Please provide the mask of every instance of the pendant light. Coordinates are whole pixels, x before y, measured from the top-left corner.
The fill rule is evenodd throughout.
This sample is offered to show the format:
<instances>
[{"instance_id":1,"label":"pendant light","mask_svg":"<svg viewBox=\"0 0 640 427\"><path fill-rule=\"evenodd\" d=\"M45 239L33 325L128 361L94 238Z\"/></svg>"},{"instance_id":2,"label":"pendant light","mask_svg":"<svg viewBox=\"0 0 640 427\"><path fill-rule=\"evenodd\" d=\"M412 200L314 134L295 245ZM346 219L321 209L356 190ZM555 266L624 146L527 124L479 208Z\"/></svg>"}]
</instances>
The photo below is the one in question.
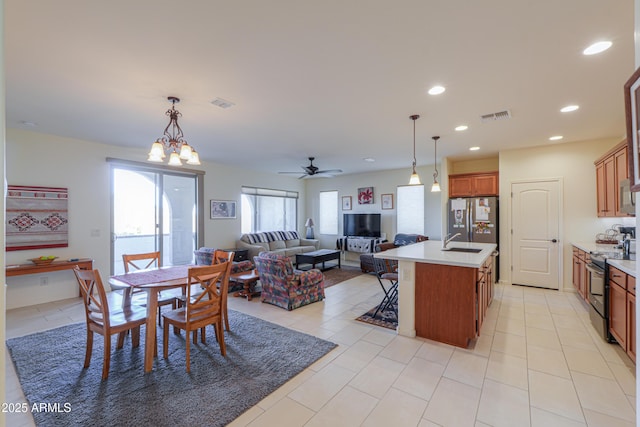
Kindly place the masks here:
<instances>
[{"instance_id":1,"label":"pendant light","mask_svg":"<svg viewBox=\"0 0 640 427\"><path fill-rule=\"evenodd\" d=\"M417 115L411 115L410 118L413 122L413 156L412 173L409 181L409 185L420 185L421 183L419 176L416 171L416 165L415 142L415 121L421 116Z\"/></svg>"},{"instance_id":2,"label":"pendant light","mask_svg":"<svg viewBox=\"0 0 640 427\"><path fill-rule=\"evenodd\" d=\"M434 170L433 179L434 181L431 190L431 192L439 192L441 191L440 186L437 180L438 175L437 164L437 140L441 137L437 136L433 136L432 138L434 141Z\"/></svg>"}]
</instances>

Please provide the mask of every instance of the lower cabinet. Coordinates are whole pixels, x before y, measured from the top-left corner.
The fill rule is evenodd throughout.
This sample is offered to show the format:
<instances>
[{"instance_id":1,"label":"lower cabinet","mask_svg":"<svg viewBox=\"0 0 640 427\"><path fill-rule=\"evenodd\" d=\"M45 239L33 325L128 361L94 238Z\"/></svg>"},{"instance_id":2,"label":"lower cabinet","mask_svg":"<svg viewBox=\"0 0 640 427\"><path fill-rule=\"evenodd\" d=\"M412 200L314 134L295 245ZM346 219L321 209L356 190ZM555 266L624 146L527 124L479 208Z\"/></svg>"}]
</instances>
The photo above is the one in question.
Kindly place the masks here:
<instances>
[{"instance_id":1,"label":"lower cabinet","mask_svg":"<svg viewBox=\"0 0 640 427\"><path fill-rule=\"evenodd\" d=\"M573 271L572 282L579 295L588 303L588 292L587 273L586 266L589 261L589 254L582 250L575 247L573 247Z\"/></svg>"},{"instance_id":2,"label":"lower cabinet","mask_svg":"<svg viewBox=\"0 0 640 427\"><path fill-rule=\"evenodd\" d=\"M611 333L635 364L636 342L635 305L635 284L636 278L612 266L609 266L608 281L609 279L609 329Z\"/></svg>"},{"instance_id":3,"label":"lower cabinet","mask_svg":"<svg viewBox=\"0 0 640 427\"><path fill-rule=\"evenodd\" d=\"M626 350L627 332L627 313L626 289L615 282L610 282L609 293L609 328L611 333L621 346Z\"/></svg>"},{"instance_id":4,"label":"lower cabinet","mask_svg":"<svg viewBox=\"0 0 640 427\"><path fill-rule=\"evenodd\" d=\"M626 351L630 358L635 362L636 358L636 319L635 308L636 304L635 299L635 295L628 292L627 295L627 347Z\"/></svg>"}]
</instances>

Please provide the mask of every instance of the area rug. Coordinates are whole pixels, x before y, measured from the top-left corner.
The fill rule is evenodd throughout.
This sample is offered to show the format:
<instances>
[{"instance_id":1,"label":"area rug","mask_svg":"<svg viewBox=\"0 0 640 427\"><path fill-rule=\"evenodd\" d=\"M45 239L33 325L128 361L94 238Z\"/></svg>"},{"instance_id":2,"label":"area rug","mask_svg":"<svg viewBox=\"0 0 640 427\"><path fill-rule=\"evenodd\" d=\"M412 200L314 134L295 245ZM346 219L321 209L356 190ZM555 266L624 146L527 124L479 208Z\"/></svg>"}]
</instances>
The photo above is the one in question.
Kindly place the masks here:
<instances>
[{"instance_id":1,"label":"area rug","mask_svg":"<svg viewBox=\"0 0 640 427\"><path fill-rule=\"evenodd\" d=\"M191 373L187 374L185 368L185 334L177 335L170 333L169 357L166 361L162 356L162 328L158 329L158 355L152 373L144 374L143 364L144 355L143 344L134 350L128 337L122 350L112 350L109 379L101 381L103 345L102 337L96 334L90 368L83 369L86 334L85 323L71 325L6 341L30 408L45 408L49 411L33 412L36 426L58 426L81 425L103 426L180 425L225 426L304 369L334 348L336 344L285 328L229 309L230 332L225 332L227 358L222 357L212 329L208 328L207 344L191 344Z\"/></svg>"},{"instance_id":2,"label":"area rug","mask_svg":"<svg viewBox=\"0 0 640 427\"><path fill-rule=\"evenodd\" d=\"M335 267L330 269L323 272L324 276L325 289L347 280L364 274L359 267L345 266L344 265L339 268Z\"/></svg>"},{"instance_id":3,"label":"area rug","mask_svg":"<svg viewBox=\"0 0 640 427\"><path fill-rule=\"evenodd\" d=\"M356 320L372 324L390 329L396 330L398 322L397 315L397 302L394 306L394 310L388 309L384 311L379 311L374 318L374 314L378 306L376 306L371 309L366 313L356 318Z\"/></svg>"}]
</instances>

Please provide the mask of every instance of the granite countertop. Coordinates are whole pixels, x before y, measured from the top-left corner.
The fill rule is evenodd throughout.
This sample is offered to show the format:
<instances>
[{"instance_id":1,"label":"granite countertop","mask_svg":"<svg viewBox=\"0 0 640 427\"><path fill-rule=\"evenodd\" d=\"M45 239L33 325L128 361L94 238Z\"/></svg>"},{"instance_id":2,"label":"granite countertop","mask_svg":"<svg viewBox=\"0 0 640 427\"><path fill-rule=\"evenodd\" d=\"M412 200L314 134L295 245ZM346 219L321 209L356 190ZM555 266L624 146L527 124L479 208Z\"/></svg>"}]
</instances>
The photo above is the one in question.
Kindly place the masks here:
<instances>
[{"instance_id":1,"label":"granite countertop","mask_svg":"<svg viewBox=\"0 0 640 427\"><path fill-rule=\"evenodd\" d=\"M477 253L459 252L442 250L442 241L429 240L422 242L403 246L374 254L375 257L393 259L401 261L407 261L446 265L477 268L480 268L486 260L495 250L497 246L496 244L461 242L452 241L448 244L448 248L471 248L482 249Z\"/></svg>"}]
</instances>

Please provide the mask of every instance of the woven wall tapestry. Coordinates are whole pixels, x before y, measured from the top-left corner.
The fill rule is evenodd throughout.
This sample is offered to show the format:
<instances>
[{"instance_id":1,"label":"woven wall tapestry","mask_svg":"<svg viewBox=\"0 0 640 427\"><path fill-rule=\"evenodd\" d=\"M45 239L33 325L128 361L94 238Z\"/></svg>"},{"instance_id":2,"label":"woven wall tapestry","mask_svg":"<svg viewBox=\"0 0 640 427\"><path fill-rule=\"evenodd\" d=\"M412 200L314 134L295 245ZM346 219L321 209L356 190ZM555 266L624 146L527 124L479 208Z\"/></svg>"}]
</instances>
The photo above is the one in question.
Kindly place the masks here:
<instances>
[{"instance_id":1,"label":"woven wall tapestry","mask_svg":"<svg viewBox=\"0 0 640 427\"><path fill-rule=\"evenodd\" d=\"M17 186L9 185L6 200L6 251L63 247L68 247L68 188L39 187L31 186Z\"/></svg>"}]
</instances>

